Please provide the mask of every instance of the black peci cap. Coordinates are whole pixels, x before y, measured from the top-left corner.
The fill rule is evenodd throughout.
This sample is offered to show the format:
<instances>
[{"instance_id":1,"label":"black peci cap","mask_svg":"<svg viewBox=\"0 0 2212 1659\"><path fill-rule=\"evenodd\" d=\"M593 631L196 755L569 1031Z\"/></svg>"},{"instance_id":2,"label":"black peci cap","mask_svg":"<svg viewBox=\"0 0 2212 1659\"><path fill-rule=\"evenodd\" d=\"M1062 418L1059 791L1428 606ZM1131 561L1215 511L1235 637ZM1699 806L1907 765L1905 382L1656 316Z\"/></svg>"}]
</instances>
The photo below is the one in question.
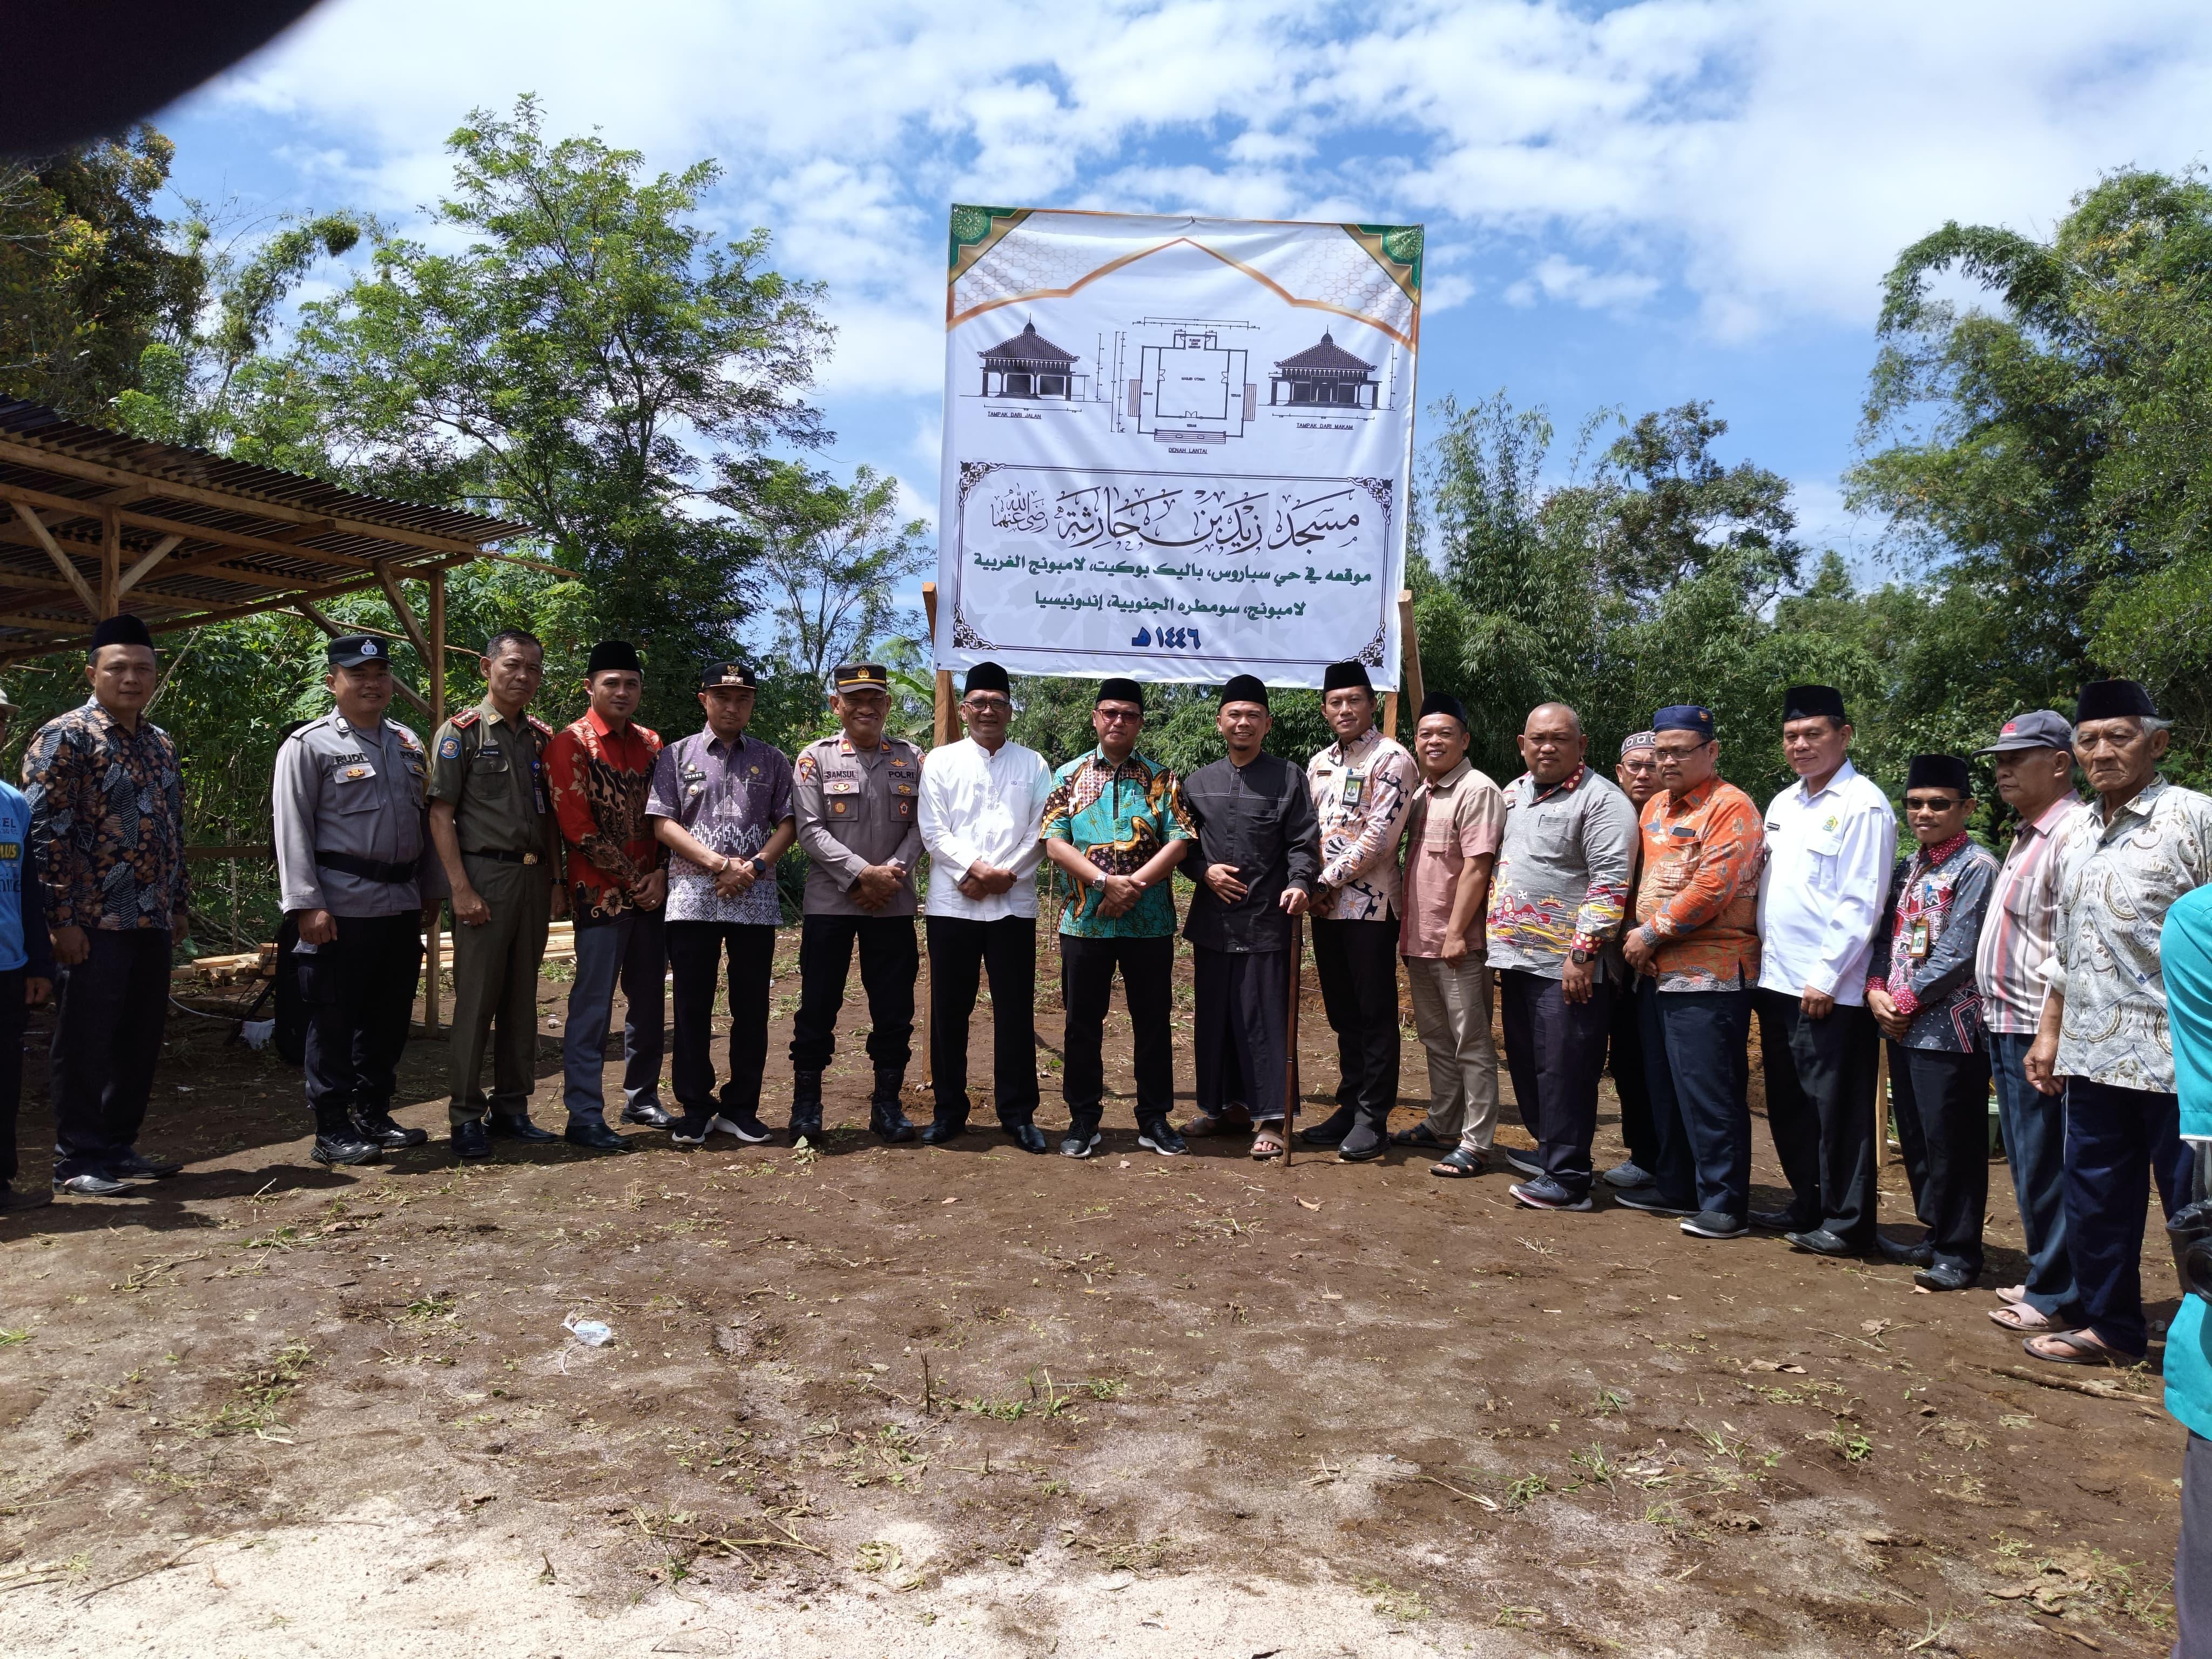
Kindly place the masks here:
<instances>
[{"instance_id":1,"label":"black peci cap","mask_svg":"<svg viewBox=\"0 0 2212 1659\"><path fill-rule=\"evenodd\" d=\"M1269 706L1267 689L1264 683L1256 677L1248 673L1233 677L1221 687L1218 706L1224 706L1235 702L1255 702L1265 708Z\"/></svg>"},{"instance_id":2,"label":"black peci cap","mask_svg":"<svg viewBox=\"0 0 2212 1659\"><path fill-rule=\"evenodd\" d=\"M1972 772L1966 761L1947 754L1921 754L1911 758L1908 769L1905 790L1924 787L1950 789L1968 799L1972 793Z\"/></svg>"}]
</instances>

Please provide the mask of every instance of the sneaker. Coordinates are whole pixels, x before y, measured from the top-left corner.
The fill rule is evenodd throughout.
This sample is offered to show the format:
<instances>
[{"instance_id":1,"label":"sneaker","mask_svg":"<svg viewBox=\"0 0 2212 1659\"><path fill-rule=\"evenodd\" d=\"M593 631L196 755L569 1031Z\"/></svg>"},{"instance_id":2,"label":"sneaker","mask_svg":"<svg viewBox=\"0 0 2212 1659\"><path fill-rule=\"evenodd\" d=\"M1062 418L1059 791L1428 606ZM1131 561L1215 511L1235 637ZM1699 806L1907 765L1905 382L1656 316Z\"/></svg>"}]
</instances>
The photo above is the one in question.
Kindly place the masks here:
<instances>
[{"instance_id":1,"label":"sneaker","mask_svg":"<svg viewBox=\"0 0 2212 1659\"><path fill-rule=\"evenodd\" d=\"M164 1179L179 1173L184 1166L180 1162L166 1159L149 1158L131 1146L111 1160L105 1172L111 1179L122 1181L148 1179Z\"/></svg>"},{"instance_id":2,"label":"sneaker","mask_svg":"<svg viewBox=\"0 0 2212 1659\"><path fill-rule=\"evenodd\" d=\"M1594 1210L1594 1203L1586 1194L1577 1197L1547 1175L1540 1175L1532 1180L1510 1186L1508 1189L1510 1195L1522 1204L1533 1209L1583 1212Z\"/></svg>"},{"instance_id":3,"label":"sneaker","mask_svg":"<svg viewBox=\"0 0 2212 1659\"><path fill-rule=\"evenodd\" d=\"M657 1129L668 1127L676 1119L658 1103L649 1101L634 1104L626 1104L621 1115L622 1122Z\"/></svg>"},{"instance_id":4,"label":"sneaker","mask_svg":"<svg viewBox=\"0 0 2212 1659\"><path fill-rule=\"evenodd\" d=\"M1642 1212L1685 1218L1698 1213L1693 1206L1671 1204L1662 1197L1654 1185L1620 1192L1615 1195L1615 1201L1621 1206Z\"/></svg>"},{"instance_id":5,"label":"sneaker","mask_svg":"<svg viewBox=\"0 0 2212 1659\"><path fill-rule=\"evenodd\" d=\"M1095 1130L1088 1133L1071 1132L1060 1144L1058 1150L1061 1156L1079 1159L1089 1157L1103 1141L1103 1133Z\"/></svg>"},{"instance_id":6,"label":"sneaker","mask_svg":"<svg viewBox=\"0 0 2212 1659\"><path fill-rule=\"evenodd\" d=\"M1532 1178L1547 1176L1545 1167L1531 1154L1500 1146L1495 1149L1512 1169Z\"/></svg>"},{"instance_id":7,"label":"sneaker","mask_svg":"<svg viewBox=\"0 0 2212 1659\"><path fill-rule=\"evenodd\" d=\"M757 1112L741 1112L734 1117L716 1113L708 1119L707 1133L720 1132L731 1135L745 1144L762 1144L770 1139L772 1132L759 1120Z\"/></svg>"},{"instance_id":8,"label":"sneaker","mask_svg":"<svg viewBox=\"0 0 2212 1659\"><path fill-rule=\"evenodd\" d=\"M1747 1236L1751 1231L1745 1221L1719 1212L1705 1211L1680 1221L1680 1231L1686 1235L1709 1239L1723 1240Z\"/></svg>"},{"instance_id":9,"label":"sneaker","mask_svg":"<svg viewBox=\"0 0 2212 1659\"><path fill-rule=\"evenodd\" d=\"M675 1145L695 1146L703 1145L711 1130L712 1116L687 1113L684 1116L672 1120L667 1132Z\"/></svg>"},{"instance_id":10,"label":"sneaker","mask_svg":"<svg viewBox=\"0 0 2212 1659\"><path fill-rule=\"evenodd\" d=\"M1138 1137L1138 1146L1167 1157L1184 1155L1188 1151L1187 1141L1170 1125L1163 1120L1142 1127Z\"/></svg>"},{"instance_id":11,"label":"sneaker","mask_svg":"<svg viewBox=\"0 0 2212 1659\"><path fill-rule=\"evenodd\" d=\"M1608 1184L1618 1188L1632 1188L1653 1184L1654 1175L1632 1159L1622 1163L1606 1171L1601 1178Z\"/></svg>"}]
</instances>

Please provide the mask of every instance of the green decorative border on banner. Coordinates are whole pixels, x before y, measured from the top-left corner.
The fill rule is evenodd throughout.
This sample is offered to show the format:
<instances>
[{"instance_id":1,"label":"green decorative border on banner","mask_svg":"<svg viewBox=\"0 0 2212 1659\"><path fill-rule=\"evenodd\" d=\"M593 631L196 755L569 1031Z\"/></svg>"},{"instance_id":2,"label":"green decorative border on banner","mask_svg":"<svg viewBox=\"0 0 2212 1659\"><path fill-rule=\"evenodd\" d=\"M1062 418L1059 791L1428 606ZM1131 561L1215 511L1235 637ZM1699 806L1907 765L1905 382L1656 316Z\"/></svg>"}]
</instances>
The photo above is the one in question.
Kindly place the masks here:
<instances>
[{"instance_id":1,"label":"green decorative border on banner","mask_svg":"<svg viewBox=\"0 0 2212 1659\"><path fill-rule=\"evenodd\" d=\"M1371 254L1407 296L1419 301L1425 244L1425 227L1418 224L1407 226L1347 224L1343 228Z\"/></svg>"},{"instance_id":2,"label":"green decorative border on banner","mask_svg":"<svg viewBox=\"0 0 2212 1659\"><path fill-rule=\"evenodd\" d=\"M1002 236L1029 216L1030 210L955 204L951 211L948 264L950 282L955 282L990 249Z\"/></svg>"}]
</instances>

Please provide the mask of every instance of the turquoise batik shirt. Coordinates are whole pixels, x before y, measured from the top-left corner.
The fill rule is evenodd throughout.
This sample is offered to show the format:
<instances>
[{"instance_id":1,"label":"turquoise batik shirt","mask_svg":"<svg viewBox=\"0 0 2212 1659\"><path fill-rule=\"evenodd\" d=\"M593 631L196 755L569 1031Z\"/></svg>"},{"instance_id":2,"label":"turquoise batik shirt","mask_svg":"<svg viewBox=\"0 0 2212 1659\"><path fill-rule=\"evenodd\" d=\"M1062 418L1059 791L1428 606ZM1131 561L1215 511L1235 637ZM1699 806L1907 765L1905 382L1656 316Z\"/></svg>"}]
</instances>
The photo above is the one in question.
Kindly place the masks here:
<instances>
[{"instance_id":1,"label":"turquoise batik shirt","mask_svg":"<svg viewBox=\"0 0 2212 1659\"><path fill-rule=\"evenodd\" d=\"M1133 752L1117 767L1096 749L1057 769L1043 814L1043 839L1065 841L1103 873L1133 876L1171 842L1193 839L1194 835L1176 773ZM1060 931L1070 936L1092 938L1152 938L1173 936L1176 923L1170 883L1164 879L1148 889L1126 914L1109 919L1097 914L1105 892L1102 883L1089 885L1080 905L1072 903L1063 910Z\"/></svg>"},{"instance_id":2,"label":"turquoise batik shirt","mask_svg":"<svg viewBox=\"0 0 2212 1659\"><path fill-rule=\"evenodd\" d=\"M2212 1139L2212 886L2198 886L2174 901L2169 908L2161 931L2160 955L2179 1105L2180 1134L2191 1139ZM2204 1298L2186 1294L2167 1334L2164 1362L2166 1411L2194 1434L2212 1439L2212 1331L2208 1331Z\"/></svg>"}]
</instances>

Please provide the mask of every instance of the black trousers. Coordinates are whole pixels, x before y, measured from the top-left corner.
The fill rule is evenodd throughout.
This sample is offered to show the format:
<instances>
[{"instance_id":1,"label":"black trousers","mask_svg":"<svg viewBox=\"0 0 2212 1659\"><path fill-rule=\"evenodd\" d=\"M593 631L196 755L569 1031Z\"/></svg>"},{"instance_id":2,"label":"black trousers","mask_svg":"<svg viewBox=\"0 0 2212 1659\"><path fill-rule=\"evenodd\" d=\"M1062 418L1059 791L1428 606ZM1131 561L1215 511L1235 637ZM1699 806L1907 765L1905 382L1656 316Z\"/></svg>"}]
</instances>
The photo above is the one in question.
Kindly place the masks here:
<instances>
[{"instance_id":1,"label":"black trousers","mask_svg":"<svg viewBox=\"0 0 2212 1659\"><path fill-rule=\"evenodd\" d=\"M1620 1130L1631 1161L1648 1173L1656 1171L1658 1154L1644 1052L1641 1010L1633 980L1615 988L1609 1021L1609 1067L1620 1105Z\"/></svg>"},{"instance_id":2,"label":"black trousers","mask_svg":"<svg viewBox=\"0 0 2212 1659\"><path fill-rule=\"evenodd\" d=\"M1988 1104L1990 1069L1986 1050L1958 1053L1912 1048L1893 1042L1889 1044L1890 1079L1899 1142L1918 1218L1924 1225L1936 1259L1978 1275L1983 1265L1983 1226L1988 1196Z\"/></svg>"},{"instance_id":3,"label":"black trousers","mask_svg":"<svg viewBox=\"0 0 2212 1659\"><path fill-rule=\"evenodd\" d=\"M318 1127L343 1127L348 1111L386 1112L397 1091L397 1066L404 1050L422 957L419 911L379 917L334 916L337 939L291 959L307 1017L303 1064L307 1098Z\"/></svg>"},{"instance_id":4,"label":"black trousers","mask_svg":"<svg viewBox=\"0 0 2212 1659\"><path fill-rule=\"evenodd\" d=\"M1173 1076L1170 1027L1174 938L1092 938L1062 934L1060 939L1062 994L1066 1014L1063 1043L1063 1096L1070 1115L1072 1133L1095 1131L1103 1117L1103 1073L1102 1037L1117 966L1132 1027L1137 1102L1135 1118L1140 1127L1165 1120L1172 1110Z\"/></svg>"},{"instance_id":5,"label":"black trousers","mask_svg":"<svg viewBox=\"0 0 2212 1659\"><path fill-rule=\"evenodd\" d=\"M1315 960L1327 1018L1338 1041L1340 1079L1335 1096L1340 1107L1351 1109L1378 1129L1383 1129L1399 1093L1401 1052L1397 985L1400 924L1395 921L1333 921L1316 917L1312 923Z\"/></svg>"},{"instance_id":6,"label":"black trousers","mask_svg":"<svg viewBox=\"0 0 2212 1659\"><path fill-rule=\"evenodd\" d=\"M2172 1659L2196 1659L2212 1651L2212 1442L2191 1431L2186 1437L2180 1500L2181 1512L2173 1589L2176 1614L2177 1641L2172 1650Z\"/></svg>"},{"instance_id":7,"label":"black trousers","mask_svg":"<svg viewBox=\"0 0 2212 1659\"><path fill-rule=\"evenodd\" d=\"M51 1091L56 1131L55 1179L103 1171L112 1160L134 1146L143 1123L167 1014L171 945L169 930L165 927L118 930L88 929L89 953L84 962L57 969L57 1009L51 1045Z\"/></svg>"},{"instance_id":8,"label":"black trousers","mask_svg":"<svg viewBox=\"0 0 2212 1659\"><path fill-rule=\"evenodd\" d=\"M1751 1014L1750 994L1741 989L1704 992L1662 992L1649 976L1639 978L1635 995L1643 1024L1644 1049L1652 1104L1656 1160L1650 1166L1660 1197L1671 1206L1693 1208L1742 1219L1748 1215L1751 1133L1747 1101L1747 1040Z\"/></svg>"},{"instance_id":9,"label":"black trousers","mask_svg":"<svg viewBox=\"0 0 2212 1659\"><path fill-rule=\"evenodd\" d=\"M1290 951L1226 952L1194 945L1195 1087L1197 1108L1202 1115L1218 1116L1228 1103L1242 1103L1255 1121L1280 1121L1285 1113Z\"/></svg>"},{"instance_id":10,"label":"black trousers","mask_svg":"<svg viewBox=\"0 0 2212 1659\"><path fill-rule=\"evenodd\" d=\"M1753 993L1760 1025L1768 1122L1780 1163L1793 1193L1792 1218L1800 1230L1822 1227L1856 1246L1870 1243L1875 1234L1875 1099L1879 1060L1879 1030L1868 1009L1838 1003L1826 1018L1806 1018L1798 996L1761 988Z\"/></svg>"},{"instance_id":11,"label":"black trousers","mask_svg":"<svg viewBox=\"0 0 2212 1659\"><path fill-rule=\"evenodd\" d=\"M794 1072L818 1072L825 1069L835 1051L835 1030L855 947L872 1024L866 1048L877 1070L903 1070L909 1057L920 957L913 918L807 915L802 919L800 957L801 995L788 1054Z\"/></svg>"},{"instance_id":12,"label":"black trousers","mask_svg":"<svg viewBox=\"0 0 2212 1659\"><path fill-rule=\"evenodd\" d=\"M0 1188L12 1182L18 1173L17 1122L20 1108L27 1010L24 1000L27 968L0 971Z\"/></svg>"},{"instance_id":13,"label":"black trousers","mask_svg":"<svg viewBox=\"0 0 2212 1659\"><path fill-rule=\"evenodd\" d=\"M2127 1354L2142 1356L2148 1341L2140 1271L2150 1187L2154 1186L2167 1218L2191 1201L2194 1163L2192 1150L2179 1135L2179 1113L2177 1094L2115 1087L2081 1078L2067 1079L2065 1097L2065 1235L2084 1318L2100 1338Z\"/></svg>"},{"instance_id":14,"label":"black trousers","mask_svg":"<svg viewBox=\"0 0 2212 1659\"><path fill-rule=\"evenodd\" d=\"M929 1015L936 1117L941 1121L965 1122L972 1105L968 1092L969 1027L982 973L989 973L994 1032L993 1080L998 1118L1007 1127L1033 1122L1039 1097L1036 1052L1036 919L1014 915L991 921L931 915L925 919L932 983Z\"/></svg>"},{"instance_id":15,"label":"black trousers","mask_svg":"<svg viewBox=\"0 0 2212 1659\"><path fill-rule=\"evenodd\" d=\"M770 986L777 929L770 925L675 920L665 924L666 951L672 976L672 1091L680 1109L689 1116L757 1115L767 1057ZM717 1097L712 1048L712 1012L726 946L730 1024L728 1048L730 1077Z\"/></svg>"},{"instance_id":16,"label":"black trousers","mask_svg":"<svg viewBox=\"0 0 2212 1659\"><path fill-rule=\"evenodd\" d=\"M1590 1000L1578 1004L1565 1000L1561 981L1513 969L1497 972L1507 1062L1522 1121L1537 1142L1538 1156L1547 1174L1577 1199L1588 1194L1592 1176L1591 1145L1595 1126L1597 1098L1615 988L1603 980L1594 981Z\"/></svg>"}]
</instances>

